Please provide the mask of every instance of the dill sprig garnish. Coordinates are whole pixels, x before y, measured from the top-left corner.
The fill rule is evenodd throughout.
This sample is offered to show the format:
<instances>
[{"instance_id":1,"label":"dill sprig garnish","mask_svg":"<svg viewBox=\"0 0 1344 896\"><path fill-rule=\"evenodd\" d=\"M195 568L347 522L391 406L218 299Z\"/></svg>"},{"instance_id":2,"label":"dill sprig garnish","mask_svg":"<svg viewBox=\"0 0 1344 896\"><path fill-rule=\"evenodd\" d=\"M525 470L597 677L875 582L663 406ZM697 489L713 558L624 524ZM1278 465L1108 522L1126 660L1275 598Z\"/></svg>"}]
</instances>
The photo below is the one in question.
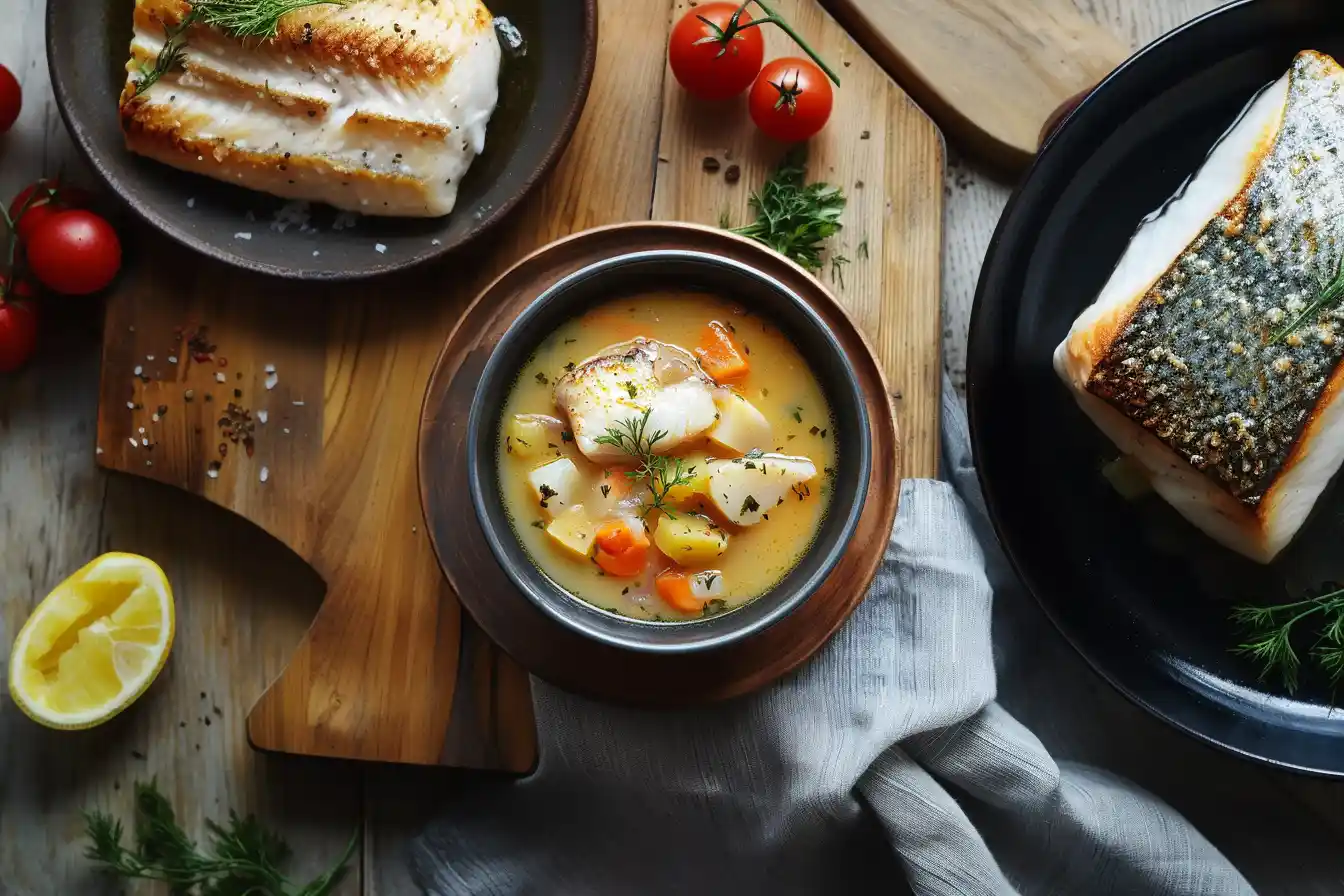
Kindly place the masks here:
<instances>
[{"instance_id":1,"label":"dill sprig garnish","mask_svg":"<svg viewBox=\"0 0 1344 896\"><path fill-rule=\"evenodd\" d=\"M1310 618L1318 624L1308 650L1310 657L1335 689L1344 681L1344 587L1296 602L1272 606L1239 605L1232 610L1231 619L1244 633L1246 640L1234 648L1234 652L1250 658L1260 665L1261 679L1277 676L1290 694L1297 690L1302 662L1293 638L1300 635L1297 625Z\"/></svg>"},{"instance_id":2,"label":"dill sprig garnish","mask_svg":"<svg viewBox=\"0 0 1344 896\"><path fill-rule=\"evenodd\" d=\"M1341 256L1332 277L1322 285L1317 297L1310 303L1287 325L1274 333L1270 339L1270 344L1276 343L1295 331L1305 322L1313 318L1323 311L1335 307L1344 297L1344 256Z\"/></svg>"},{"instance_id":3,"label":"dill sprig garnish","mask_svg":"<svg viewBox=\"0 0 1344 896\"><path fill-rule=\"evenodd\" d=\"M165 25L165 42L152 68L142 66L133 96L139 96L160 80L166 74L182 65L185 59L186 33L190 26L198 22L221 30L235 39L268 39L276 36L280 19L288 13L316 5L345 5L350 0L198 0L177 26Z\"/></svg>"},{"instance_id":4,"label":"dill sprig garnish","mask_svg":"<svg viewBox=\"0 0 1344 896\"><path fill-rule=\"evenodd\" d=\"M730 231L760 241L814 273L823 267L821 256L824 242L843 228L839 220L848 202L840 188L826 183L805 184L806 168L804 151L796 149L789 152L760 190L751 194L748 202L757 217L754 222Z\"/></svg>"},{"instance_id":5,"label":"dill sprig garnish","mask_svg":"<svg viewBox=\"0 0 1344 896\"><path fill-rule=\"evenodd\" d=\"M681 458L671 458L654 453L654 446L668 434L662 430L646 433L652 409L646 409L640 418L630 418L613 427L608 427L604 434L593 439L596 443L612 446L636 459L640 465L624 474L631 480L643 480L652 497L652 503L644 508L643 517L654 509L660 510L670 519L676 519L675 515L666 505L667 498L673 488L691 483L694 478L695 466L685 467Z\"/></svg>"},{"instance_id":6,"label":"dill sprig garnish","mask_svg":"<svg viewBox=\"0 0 1344 896\"><path fill-rule=\"evenodd\" d=\"M134 847L123 846L123 823L99 811L85 811L86 835L90 841L84 855L108 874L127 879L147 879L165 882L174 894L251 894L255 896L328 896L343 878L357 845L358 832L353 836L337 863L324 873L301 887L291 882L279 869L291 856L291 850L282 838L262 826L254 817L240 818L232 811L226 826L206 820L212 854L203 853L181 828L168 801L152 782L135 784Z\"/></svg>"}]
</instances>

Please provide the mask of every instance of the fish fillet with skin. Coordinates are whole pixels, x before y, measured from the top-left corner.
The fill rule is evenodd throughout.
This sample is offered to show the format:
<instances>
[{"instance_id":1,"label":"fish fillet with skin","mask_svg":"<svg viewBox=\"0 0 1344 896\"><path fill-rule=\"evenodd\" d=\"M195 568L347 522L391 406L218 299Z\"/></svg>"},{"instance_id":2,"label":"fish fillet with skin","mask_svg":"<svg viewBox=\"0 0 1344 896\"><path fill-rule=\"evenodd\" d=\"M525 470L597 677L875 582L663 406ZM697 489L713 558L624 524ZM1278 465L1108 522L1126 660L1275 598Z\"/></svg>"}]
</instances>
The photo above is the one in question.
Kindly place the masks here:
<instances>
[{"instance_id":1,"label":"fish fillet with skin","mask_svg":"<svg viewBox=\"0 0 1344 896\"><path fill-rule=\"evenodd\" d=\"M717 420L713 381L702 371L694 356L682 348L642 337L603 349L561 377L555 384L555 404L566 413L577 447L589 459L597 462L629 460L629 453L616 446L595 441L610 430L621 430L628 421L639 421L647 410L649 416L643 430L646 441L659 431L665 434L652 445L655 454L668 454L684 443L703 437Z\"/></svg>"},{"instance_id":2,"label":"fish fillet with skin","mask_svg":"<svg viewBox=\"0 0 1344 896\"><path fill-rule=\"evenodd\" d=\"M1339 301L1317 302L1339 271L1344 248L1344 70L1329 56L1304 50L1284 76L1257 95L1180 191L1142 223L1097 300L1082 313L1054 354L1055 369L1095 424L1125 453L1144 466L1157 493L1210 537L1258 562L1268 563L1294 538L1344 459L1344 308Z\"/></svg>"},{"instance_id":3,"label":"fish fillet with skin","mask_svg":"<svg viewBox=\"0 0 1344 896\"><path fill-rule=\"evenodd\" d=\"M120 118L128 149L170 165L289 199L318 201L363 214L425 217L442 216L453 210L460 181L485 144L486 128L497 101L501 53L489 10L476 0L368 0L305 7L282 16L275 38L239 40L198 22L187 29L184 63L136 97L142 67L152 69L165 40L165 27L177 27L192 8L181 0L137 0L127 82L120 99Z\"/></svg>"}]
</instances>

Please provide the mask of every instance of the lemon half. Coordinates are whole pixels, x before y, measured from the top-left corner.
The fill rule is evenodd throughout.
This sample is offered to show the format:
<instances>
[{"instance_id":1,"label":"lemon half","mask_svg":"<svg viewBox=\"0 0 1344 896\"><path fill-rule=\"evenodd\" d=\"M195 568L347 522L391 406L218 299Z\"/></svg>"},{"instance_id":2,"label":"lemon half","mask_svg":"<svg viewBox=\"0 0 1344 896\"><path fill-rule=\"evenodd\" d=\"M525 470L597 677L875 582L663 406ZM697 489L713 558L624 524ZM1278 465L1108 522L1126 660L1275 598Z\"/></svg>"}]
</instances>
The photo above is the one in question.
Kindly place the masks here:
<instances>
[{"instance_id":1,"label":"lemon half","mask_svg":"<svg viewBox=\"0 0 1344 896\"><path fill-rule=\"evenodd\" d=\"M38 605L17 636L10 659L9 678L11 697L26 714L45 726L63 729L88 728L109 720L132 703L149 687L167 660L174 636L175 616L171 588L161 568L146 557L125 553L109 553L99 556L61 583Z\"/></svg>"}]
</instances>

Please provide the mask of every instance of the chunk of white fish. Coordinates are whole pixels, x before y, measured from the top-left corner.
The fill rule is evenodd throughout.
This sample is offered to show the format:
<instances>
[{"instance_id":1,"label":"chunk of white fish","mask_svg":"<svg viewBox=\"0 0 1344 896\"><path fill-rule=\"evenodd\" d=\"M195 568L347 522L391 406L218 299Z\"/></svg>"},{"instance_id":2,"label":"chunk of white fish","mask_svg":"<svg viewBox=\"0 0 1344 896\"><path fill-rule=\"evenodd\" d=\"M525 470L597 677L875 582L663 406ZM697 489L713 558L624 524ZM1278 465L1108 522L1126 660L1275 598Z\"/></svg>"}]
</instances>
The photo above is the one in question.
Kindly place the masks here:
<instances>
[{"instance_id":1,"label":"chunk of white fish","mask_svg":"<svg viewBox=\"0 0 1344 896\"><path fill-rule=\"evenodd\" d=\"M818 476L815 464L807 457L768 453L747 457L710 463L709 498L724 517L735 525L750 526L762 522L775 507L786 501L806 500L812 496L810 482Z\"/></svg>"}]
</instances>

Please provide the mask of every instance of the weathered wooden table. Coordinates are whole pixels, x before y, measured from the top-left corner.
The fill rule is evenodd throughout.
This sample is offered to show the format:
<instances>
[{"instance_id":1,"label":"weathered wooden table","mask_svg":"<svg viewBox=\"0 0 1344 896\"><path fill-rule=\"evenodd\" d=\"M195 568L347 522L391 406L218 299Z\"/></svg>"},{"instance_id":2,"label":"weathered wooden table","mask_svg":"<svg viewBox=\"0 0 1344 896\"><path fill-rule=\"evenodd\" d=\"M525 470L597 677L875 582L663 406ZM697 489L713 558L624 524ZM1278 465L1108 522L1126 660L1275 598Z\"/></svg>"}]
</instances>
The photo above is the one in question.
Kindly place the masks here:
<instances>
[{"instance_id":1,"label":"weathered wooden table","mask_svg":"<svg viewBox=\"0 0 1344 896\"><path fill-rule=\"evenodd\" d=\"M411 892L401 855L406 842L441 803L474 783L471 774L441 769L372 767L260 755L248 748L243 725L245 711L287 659L281 645L298 643L322 596L322 584L301 560L248 524L175 490L95 471L91 452L97 394L97 325L93 311L73 301L69 313L50 315L41 359L21 376L0 378L0 658L37 598L94 554L113 547L163 557L179 598L179 630L198 633L180 641L151 707L138 706L104 727L80 734L55 734L33 726L0 700L0 896L98 893L81 854L79 809L97 803L122 805L130 782L156 775L192 827L233 807L256 811L290 836L302 870L318 869L358 826L365 834L362 854L342 893L389 894ZM1344 889L1344 785L1274 773L1203 747L1144 715L1096 678L1040 618L1034 656L1006 684L1001 698L1061 759L1094 762L1136 780L1189 816L1264 893L1339 894ZM23 81L26 106L18 127L0 142L0 197L7 197L39 174L75 163L62 124L49 99L42 33L44 0L0 0L0 57ZM949 167L944 282L944 358L956 386L962 384L967 319L981 258L1010 188L956 162ZM1082 9L1128 43L1141 43L1218 3L1214 0L1075 0ZM1072 711L1096 721L1087 737L1065 737L1049 721Z\"/></svg>"}]
</instances>

